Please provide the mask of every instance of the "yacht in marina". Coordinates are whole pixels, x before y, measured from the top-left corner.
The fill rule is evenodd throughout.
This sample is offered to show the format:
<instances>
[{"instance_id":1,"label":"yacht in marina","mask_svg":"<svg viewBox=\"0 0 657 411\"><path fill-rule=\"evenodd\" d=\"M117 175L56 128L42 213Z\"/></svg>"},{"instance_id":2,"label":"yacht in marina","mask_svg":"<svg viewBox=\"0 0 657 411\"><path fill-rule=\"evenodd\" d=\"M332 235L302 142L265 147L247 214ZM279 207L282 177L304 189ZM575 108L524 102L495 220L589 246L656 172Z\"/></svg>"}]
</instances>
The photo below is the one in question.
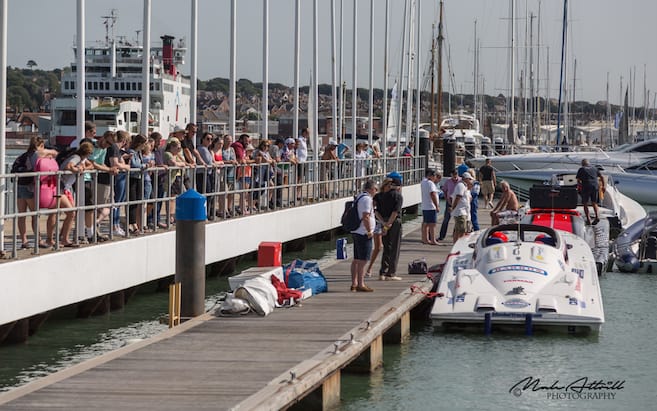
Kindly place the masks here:
<instances>
[{"instance_id":1,"label":"yacht in marina","mask_svg":"<svg viewBox=\"0 0 657 411\"><path fill-rule=\"evenodd\" d=\"M144 48L140 45L128 41L120 37L116 38L106 37L106 41L101 44L84 47L85 65L86 119L95 122L98 136L109 130L113 131L124 130L134 134L139 132L141 121L148 121L148 132L158 131L166 137L177 125L182 127L190 121L190 78L181 74L177 69L183 64L186 50L185 42L164 34L161 39L161 45L150 47L150 108L147 116L142 113L141 102L143 85L142 62ZM65 71L62 76L60 96L52 101L51 116L50 144L58 146L67 146L75 139L77 122L76 113L78 90L80 86L77 82L77 62L72 62L70 71ZM78 50L74 46L74 53L77 59Z\"/></svg>"},{"instance_id":2,"label":"yacht in marina","mask_svg":"<svg viewBox=\"0 0 657 411\"><path fill-rule=\"evenodd\" d=\"M532 170L549 168L560 169L578 169L581 165L581 160L586 158L594 165L599 165L608 170L625 170L630 171L652 163L652 160L657 160L657 140L648 140L634 144L620 146L611 151L603 151L599 149L561 152L540 152L499 156L492 157L493 166L497 171ZM482 156L467 160L470 166L477 168L483 165L487 157Z\"/></svg>"}]
</instances>

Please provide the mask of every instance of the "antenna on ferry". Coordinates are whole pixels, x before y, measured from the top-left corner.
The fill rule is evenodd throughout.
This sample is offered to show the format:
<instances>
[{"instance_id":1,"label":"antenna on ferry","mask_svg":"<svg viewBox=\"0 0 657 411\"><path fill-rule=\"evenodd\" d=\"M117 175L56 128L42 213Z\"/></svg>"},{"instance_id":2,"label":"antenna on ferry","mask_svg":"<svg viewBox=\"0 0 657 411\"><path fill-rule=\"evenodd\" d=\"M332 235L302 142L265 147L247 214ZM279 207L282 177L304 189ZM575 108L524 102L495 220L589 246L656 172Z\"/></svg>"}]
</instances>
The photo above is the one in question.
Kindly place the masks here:
<instances>
[{"instance_id":1,"label":"antenna on ferry","mask_svg":"<svg viewBox=\"0 0 657 411\"><path fill-rule=\"evenodd\" d=\"M114 26L118 18L117 9L111 9L110 14L105 16L101 16L103 23L105 27L106 34L105 39L107 45L110 45L110 37L113 41L114 37ZM110 35L110 30L111 32L111 38Z\"/></svg>"},{"instance_id":2,"label":"antenna on ferry","mask_svg":"<svg viewBox=\"0 0 657 411\"><path fill-rule=\"evenodd\" d=\"M138 46L139 44L139 36L142 31L143 30L135 30L136 34L136 41L135 45Z\"/></svg>"}]
</instances>

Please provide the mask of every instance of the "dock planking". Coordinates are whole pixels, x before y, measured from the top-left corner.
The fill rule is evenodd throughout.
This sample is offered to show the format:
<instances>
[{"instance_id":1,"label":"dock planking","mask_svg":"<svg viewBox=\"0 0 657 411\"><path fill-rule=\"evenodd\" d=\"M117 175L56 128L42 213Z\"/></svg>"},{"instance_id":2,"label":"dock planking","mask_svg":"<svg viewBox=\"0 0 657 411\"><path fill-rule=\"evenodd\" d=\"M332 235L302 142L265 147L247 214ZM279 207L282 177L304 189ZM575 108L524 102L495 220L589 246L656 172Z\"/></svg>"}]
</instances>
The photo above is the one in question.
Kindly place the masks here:
<instances>
[{"instance_id":1,"label":"dock planking","mask_svg":"<svg viewBox=\"0 0 657 411\"><path fill-rule=\"evenodd\" d=\"M425 257L429 266L443 262L451 247L421 244L419 229L406 234L402 242L398 272L403 281L380 281L375 273L367 283L376 290L372 293L350 293L350 260L340 261L323 270L328 282L329 292L315 296L295 307L277 309L267 317L252 316L220 317L207 313L147 340L138 342L82 363L0 395L0 409L13 410L59 409L70 410L107 409L173 410L278 409L289 407L322 384L326 379L352 362L424 298L421 294L411 294L409 285L416 284L428 292L432 283L420 275L406 275L406 265L413 259ZM487 227L490 221L486 210L480 210L480 223Z\"/></svg>"}]
</instances>

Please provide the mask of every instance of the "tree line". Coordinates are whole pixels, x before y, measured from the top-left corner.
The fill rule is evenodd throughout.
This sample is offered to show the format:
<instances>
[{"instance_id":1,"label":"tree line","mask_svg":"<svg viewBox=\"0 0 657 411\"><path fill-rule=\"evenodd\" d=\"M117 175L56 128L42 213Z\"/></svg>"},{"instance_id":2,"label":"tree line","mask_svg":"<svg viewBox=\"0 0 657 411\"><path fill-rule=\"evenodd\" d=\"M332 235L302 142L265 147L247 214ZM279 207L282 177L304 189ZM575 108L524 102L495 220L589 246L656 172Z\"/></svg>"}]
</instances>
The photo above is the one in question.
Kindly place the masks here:
<instances>
[{"instance_id":1,"label":"tree line","mask_svg":"<svg viewBox=\"0 0 657 411\"><path fill-rule=\"evenodd\" d=\"M63 71L70 68L63 69L45 70L35 69L36 62L29 60L27 68L7 67L7 105L18 112L25 111L48 111L47 100L56 97L60 90L60 79ZM571 103L571 111L575 114L590 120L605 118L607 109L604 102L591 103L582 101ZM229 79L218 77L210 79L198 81L198 90L203 91L221 92L225 94L229 94ZM239 79L236 83L236 93L242 97L262 96L262 83L254 82L247 79ZM467 110L474 106L473 95L451 95L443 93L443 107L447 107L448 100L452 98L452 107L462 107ZM501 94L497 96L486 95L483 100L487 111L492 112L498 107L505 104L505 98ZM278 83L269 83L269 90L283 92L289 91L291 87ZM318 88L319 94L327 96L332 94L332 86L328 84L320 84ZM358 96L363 101L367 101L369 97L369 90L364 88L357 88ZM380 101L384 96L383 90L374 88L374 100ZM643 108L637 107L635 113L638 118L643 118ZM430 93L422 91L422 100L428 102L430 98ZM553 114L558 110L554 100L550 105L550 110ZM516 97L516 107L523 107L524 103L521 98ZM309 86L300 87L300 93L305 94L309 93ZM617 105L612 105L611 110L613 114L622 109ZM351 100L351 90L347 90L346 97L347 102ZM545 99L540 102L541 107L545 108Z\"/></svg>"}]
</instances>

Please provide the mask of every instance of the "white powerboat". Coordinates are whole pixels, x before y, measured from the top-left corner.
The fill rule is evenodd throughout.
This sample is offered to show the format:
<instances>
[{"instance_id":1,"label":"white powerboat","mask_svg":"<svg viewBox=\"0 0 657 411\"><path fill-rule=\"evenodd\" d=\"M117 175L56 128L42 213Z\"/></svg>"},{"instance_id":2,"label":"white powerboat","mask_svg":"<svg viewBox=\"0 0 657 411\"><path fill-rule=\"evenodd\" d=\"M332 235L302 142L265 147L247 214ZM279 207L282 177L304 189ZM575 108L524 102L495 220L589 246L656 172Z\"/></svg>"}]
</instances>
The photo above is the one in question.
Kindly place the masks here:
<instances>
[{"instance_id":1,"label":"white powerboat","mask_svg":"<svg viewBox=\"0 0 657 411\"><path fill-rule=\"evenodd\" d=\"M445 263L430 316L436 327L479 327L487 333L498 328L517 327L524 328L526 333L545 328L575 333L598 332L604 321L603 303L593 255L589 246L583 239L573 234L547 227L529 224L508 224L494 227L467 235L456 242Z\"/></svg>"}]
</instances>

